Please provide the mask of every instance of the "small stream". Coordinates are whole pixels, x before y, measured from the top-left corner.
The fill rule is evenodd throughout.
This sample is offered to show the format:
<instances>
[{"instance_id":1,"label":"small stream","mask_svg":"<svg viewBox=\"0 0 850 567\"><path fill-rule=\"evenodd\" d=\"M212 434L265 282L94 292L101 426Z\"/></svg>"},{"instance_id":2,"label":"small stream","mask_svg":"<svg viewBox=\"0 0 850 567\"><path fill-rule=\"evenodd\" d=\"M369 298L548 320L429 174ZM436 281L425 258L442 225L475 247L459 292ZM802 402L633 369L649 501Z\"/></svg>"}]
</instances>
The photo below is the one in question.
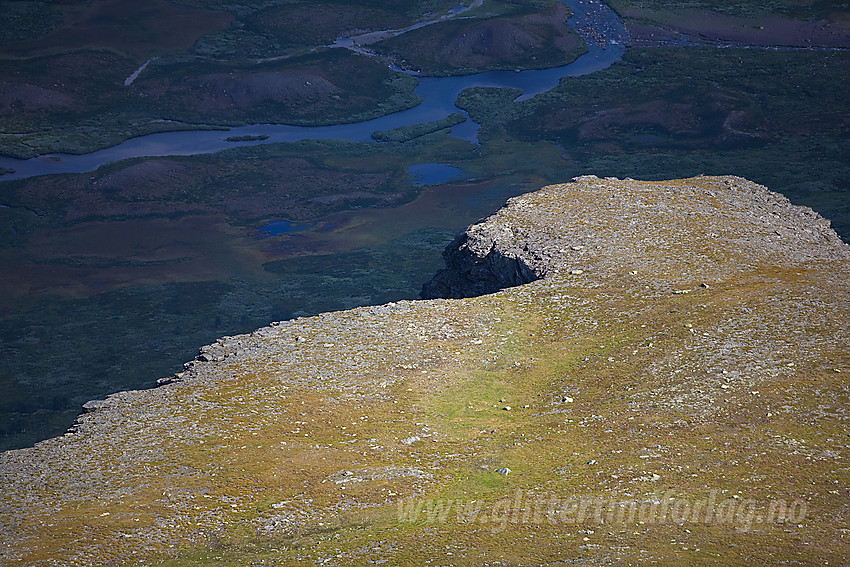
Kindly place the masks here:
<instances>
[{"instance_id":1,"label":"small stream","mask_svg":"<svg viewBox=\"0 0 850 567\"><path fill-rule=\"evenodd\" d=\"M511 87L523 90L519 100L527 99L556 87L562 77L584 75L605 69L622 58L625 51L626 31L618 15L608 6L597 0L561 0L574 11L568 24L585 39L589 50L572 63L559 67L540 70L487 72L473 75L450 77L422 77L416 91L423 103L413 108L363 122L330 126L306 127L275 124L262 124L238 127L225 131L182 131L152 134L130 139L115 146L83 155L49 154L26 160L21 160L0 156L0 166L16 171L0 177L3 181L48 174L89 172L109 162L138 157L213 153L238 146L297 141L309 139L329 139L355 141L372 141L371 134L377 130L386 130L438 120L460 110L453 104L461 90L472 87ZM452 128L452 135L476 143L479 125L470 120ZM269 136L265 140L233 143L225 140L235 136Z\"/></svg>"}]
</instances>

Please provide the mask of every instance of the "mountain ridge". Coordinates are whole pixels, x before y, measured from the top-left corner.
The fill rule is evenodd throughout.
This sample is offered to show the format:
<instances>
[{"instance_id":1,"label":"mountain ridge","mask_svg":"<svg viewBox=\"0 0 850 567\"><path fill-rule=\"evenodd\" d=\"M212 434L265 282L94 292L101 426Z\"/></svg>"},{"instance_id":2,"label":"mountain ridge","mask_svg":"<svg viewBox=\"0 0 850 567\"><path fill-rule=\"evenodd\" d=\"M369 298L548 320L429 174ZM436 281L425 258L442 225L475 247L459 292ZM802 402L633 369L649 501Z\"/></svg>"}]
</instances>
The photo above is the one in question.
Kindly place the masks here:
<instances>
[{"instance_id":1,"label":"mountain ridge","mask_svg":"<svg viewBox=\"0 0 850 567\"><path fill-rule=\"evenodd\" d=\"M429 288L470 298L400 302L285 321L209 345L178 375L151 390L121 392L90 404L67 435L0 455L3 561L10 565L147 564L183 565L305 560L343 565L379 560L411 565L452 551L451 564L587 561L617 565L650 559L666 564L687 556L696 564L743 564L755 557L781 556L806 564L842 558L849 551L839 519L846 515L846 418L850 301L846 289L850 267L850 249L819 215L751 182L733 176L651 182L586 176L512 199L495 214L465 230L446 251L447 267ZM648 501L701 502L715 493L726 503L753 502L732 516L605 520L606 514L570 519L551 505L537 522L532 502L559 502L581 497L601 505ZM416 516L416 503L471 503L483 506L482 515ZM474 274L527 284L483 295ZM767 513L776 502L795 503L794 523Z\"/></svg>"}]
</instances>

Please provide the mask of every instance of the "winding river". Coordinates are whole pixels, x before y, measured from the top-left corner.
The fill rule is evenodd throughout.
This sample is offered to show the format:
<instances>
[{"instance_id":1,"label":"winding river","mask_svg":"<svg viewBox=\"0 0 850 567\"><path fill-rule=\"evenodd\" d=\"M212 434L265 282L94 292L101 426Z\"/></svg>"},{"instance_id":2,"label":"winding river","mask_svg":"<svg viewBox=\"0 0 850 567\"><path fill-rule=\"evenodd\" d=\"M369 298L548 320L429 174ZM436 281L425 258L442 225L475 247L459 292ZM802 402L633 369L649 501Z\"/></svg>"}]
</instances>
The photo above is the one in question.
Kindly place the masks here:
<instances>
[{"instance_id":1,"label":"winding river","mask_svg":"<svg viewBox=\"0 0 850 567\"><path fill-rule=\"evenodd\" d=\"M330 139L354 141L371 141L372 132L438 120L459 111L453 104L461 90L472 87L511 87L523 90L519 100L527 99L557 86L562 77L584 75L605 69L620 59L625 51L626 31L618 15L600 0L562 0L574 13L567 24L585 39L589 50L572 63L559 67L541 70L489 72L457 77L422 77L416 91L423 102L414 108L363 122L331 126L305 127L274 124L262 124L238 127L225 131L183 131L152 134L130 139L118 145L84 155L50 154L26 160L0 157L0 166L16 171L0 177L2 181L48 174L89 172L106 163L128 158L173 155L190 155L216 152L238 146L297 141L308 139ZM471 142L476 142L479 125L469 120L451 129L453 135ZM229 143L226 139L234 136L269 136L262 141Z\"/></svg>"}]
</instances>

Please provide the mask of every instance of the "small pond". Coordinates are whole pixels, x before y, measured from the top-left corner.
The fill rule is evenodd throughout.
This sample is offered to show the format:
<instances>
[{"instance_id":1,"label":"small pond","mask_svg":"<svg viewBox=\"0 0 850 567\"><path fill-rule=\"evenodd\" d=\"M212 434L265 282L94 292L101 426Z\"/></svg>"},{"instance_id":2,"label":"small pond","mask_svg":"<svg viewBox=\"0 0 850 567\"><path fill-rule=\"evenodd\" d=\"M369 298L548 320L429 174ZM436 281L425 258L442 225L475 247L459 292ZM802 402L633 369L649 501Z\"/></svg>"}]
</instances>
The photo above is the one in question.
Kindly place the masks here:
<instances>
[{"instance_id":1,"label":"small pond","mask_svg":"<svg viewBox=\"0 0 850 567\"><path fill-rule=\"evenodd\" d=\"M271 221L259 229L259 237L264 238L270 236L275 236L308 230L312 227L312 225L300 223L296 223L286 220L278 220L276 221Z\"/></svg>"},{"instance_id":2,"label":"small pond","mask_svg":"<svg viewBox=\"0 0 850 567\"><path fill-rule=\"evenodd\" d=\"M464 174L462 170L456 167L442 163L432 162L412 165L408 167L408 173L412 178L412 182L416 184L427 185L438 184L463 178Z\"/></svg>"}]
</instances>

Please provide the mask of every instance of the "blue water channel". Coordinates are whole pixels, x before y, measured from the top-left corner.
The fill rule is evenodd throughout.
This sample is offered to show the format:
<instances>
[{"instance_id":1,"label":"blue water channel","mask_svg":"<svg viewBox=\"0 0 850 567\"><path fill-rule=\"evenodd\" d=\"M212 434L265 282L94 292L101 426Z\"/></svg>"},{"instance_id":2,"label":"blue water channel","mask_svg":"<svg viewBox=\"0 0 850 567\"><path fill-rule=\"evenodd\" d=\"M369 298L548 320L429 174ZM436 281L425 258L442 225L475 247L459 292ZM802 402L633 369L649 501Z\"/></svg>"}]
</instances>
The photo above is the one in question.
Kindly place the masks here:
<instances>
[{"instance_id":1,"label":"blue water channel","mask_svg":"<svg viewBox=\"0 0 850 567\"><path fill-rule=\"evenodd\" d=\"M233 128L226 131L183 131L152 134L130 139L113 147L82 155L50 154L26 160L21 160L0 156L0 167L14 169L14 173L0 176L0 181L30 177L45 174L89 172L104 164L126 158L212 153L238 146L297 141L309 139L330 139L354 141L372 141L371 134L377 130L386 130L438 120L460 110L453 104L461 91L473 87L508 87L522 89L521 101L556 87L562 77L585 75L605 69L621 59L625 50L626 32L618 15L606 5L596 0L562 0L574 11L568 24L585 39L589 51L570 64L545 70L501 71L454 77L422 77L415 91L423 101L413 108L363 122L330 126L306 127L275 124L261 124ZM453 136L476 143L479 125L470 119L450 130ZM235 136L268 136L266 140L236 143L225 140Z\"/></svg>"}]
</instances>

